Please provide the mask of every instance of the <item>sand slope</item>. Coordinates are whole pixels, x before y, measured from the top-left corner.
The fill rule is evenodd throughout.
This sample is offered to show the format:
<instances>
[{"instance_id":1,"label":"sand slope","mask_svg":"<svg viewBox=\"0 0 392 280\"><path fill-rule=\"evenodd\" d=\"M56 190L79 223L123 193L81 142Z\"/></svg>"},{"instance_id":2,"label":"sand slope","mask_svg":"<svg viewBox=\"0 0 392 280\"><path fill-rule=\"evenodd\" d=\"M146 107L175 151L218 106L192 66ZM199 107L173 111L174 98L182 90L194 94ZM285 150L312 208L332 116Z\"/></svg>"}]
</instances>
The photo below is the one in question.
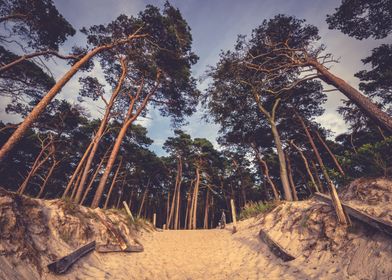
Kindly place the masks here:
<instances>
[{"instance_id":1,"label":"sand slope","mask_svg":"<svg viewBox=\"0 0 392 280\"><path fill-rule=\"evenodd\" d=\"M12 280L59 279L183 279L304 279L367 279L392 280L392 237L380 233L358 223L348 230L339 226L331 207L314 199L298 202L282 203L271 212L258 217L239 222L237 233L233 234L229 224L225 230L215 229L209 230L149 232L144 230L138 231L126 222L127 217L123 213L90 209L83 207L65 208L62 201L40 201L18 196L4 191L0 193L0 279ZM68 253L95 238L100 242L112 242L104 226L96 219L96 215L110 216L113 221L128 236L130 241L136 238L144 245L145 251L141 253L114 253L102 254L94 252L85 257L73 266L67 274L58 276L49 273L46 266L51 261ZM367 187L361 188L354 184L341 196L346 200L383 219L390 221L390 208L392 195L392 184L391 180L365 181ZM258 235L261 228L290 253L297 259L286 263L277 258L261 240ZM369 202L365 200L373 196L377 198ZM371 192L379 191L372 196Z\"/></svg>"}]
</instances>

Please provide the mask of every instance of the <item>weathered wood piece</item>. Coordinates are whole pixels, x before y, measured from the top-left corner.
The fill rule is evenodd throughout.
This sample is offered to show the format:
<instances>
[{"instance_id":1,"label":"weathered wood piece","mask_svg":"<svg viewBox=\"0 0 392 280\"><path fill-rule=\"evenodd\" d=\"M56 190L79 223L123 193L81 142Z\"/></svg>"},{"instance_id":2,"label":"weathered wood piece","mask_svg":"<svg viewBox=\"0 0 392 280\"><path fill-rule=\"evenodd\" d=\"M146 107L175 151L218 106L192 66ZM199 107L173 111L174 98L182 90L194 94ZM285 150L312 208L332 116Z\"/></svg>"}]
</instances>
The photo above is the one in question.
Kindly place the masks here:
<instances>
[{"instance_id":1,"label":"weathered wood piece","mask_svg":"<svg viewBox=\"0 0 392 280\"><path fill-rule=\"evenodd\" d=\"M97 242L93 241L81 247L70 254L52 263L47 266L49 270L50 271L56 274L62 274L66 272L74 263L90 252L94 250L96 246L96 243Z\"/></svg>"},{"instance_id":2,"label":"weathered wood piece","mask_svg":"<svg viewBox=\"0 0 392 280\"><path fill-rule=\"evenodd\" d=\"M124 200L123 203L125 209L127 213L130 217L132 222L134 222L134 218L126 202Z\"/></svg>"},{"instance_id":3,"label":"weathered wood piece","mask_svg":"<svg viewBox=\"0 0 392 280\"><path fill-rule=\"evenodd\" d=\"M354 208L342 202L342 205L345 211L350 217L360 221L360 222L364 223L369 226L390 236L392 236L392 223L377 218L369 215L364 212ZM327 195L319 193L315 193L314 196L317 199L323 202L330 204L332 203L331 198Z\"/></svg>"},{"instance_id":4,"label":"weathered wood piece","mask_svg":"<svg viewBox=\"0 0 392 280\"><path fill-rule=\"evenodd\" d=\"M128 245L126 249L124 251L119 245L115 244L101 244L103 245L98 245L96 250L100 253L120 252L142 252L144 251L144 247L141 245Z\"/></svg>"},{"instance_id":5,"label":"weathered wood piece","mask_svg":"<svg viewBox=\"0 0 392 280\"><path fill-rule=\"evenodd\" d=\"M231 204L232 215L233 223L233 233L236 233L237 231L237 224L236 213L235 209L234 200L232 199L230 200Z\"/></svg>"},{"instance_id":6,"label":"weathered wood piece","mask_svg":"<svg viewBox=\"0 0 392 280\"><path fill-rule=\"evenodd\" d=\"M289 253L276 242L264 231L261 229L259 233L261 240L265 242L273 254L277 257L281 259L285 262L290 261L295 259L296 258Z\"/></svg>"},{"instance_id":7,"label":"weathered wood piece","mask_svg":"<svg viewBox=\"0 0 392 280\"><path fill-rule=\"evenodd\" d=\"M103 218L99 215L98 216L100 220L108 230L111 234L117 241L121 249L124 250L127 248L126 240L123 237L111 224L112 224L112 221L107 217L110 223L109 223Z\"/></svg>"}]
</instances>

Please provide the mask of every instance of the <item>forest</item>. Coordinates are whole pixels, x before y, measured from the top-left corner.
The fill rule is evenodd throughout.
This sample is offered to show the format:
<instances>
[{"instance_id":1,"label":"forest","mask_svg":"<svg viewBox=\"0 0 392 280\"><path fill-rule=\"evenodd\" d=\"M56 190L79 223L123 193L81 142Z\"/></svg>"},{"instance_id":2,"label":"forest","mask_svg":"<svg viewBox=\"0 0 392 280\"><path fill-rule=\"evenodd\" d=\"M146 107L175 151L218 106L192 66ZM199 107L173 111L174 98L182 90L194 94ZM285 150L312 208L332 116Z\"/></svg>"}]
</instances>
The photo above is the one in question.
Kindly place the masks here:
<instances>
[{"instance_id":1,"label":"forest","mask_svg":"<svg viewBox=\"0 0 392 280\"><path fill-rule=\"evenodd\" d=\"M94 208L122 208L125 200L134 215L149 220L156 214L157 226L172 229L207 229L216 227L224 210L230 220L230 202L232 198L239 213L253 203L269 204L279 201L299 201L307 199L317 192L329 194L332 198L336 214L341 225L350 223L340 201L339 190L356 178L392 177L392 44L381 43L362 59L363 67L352 74L360 80L358 89L334 73L333 66L340 61L328 48L317 27L300 18L283 14L260 20L260 24L249 31L249 36L239 34L237 39L232 41L232 48L221 51L218 62L206 69L203 78L209 86L200 90L199 79L191 72L200 57L194 52L191 29L180 10L168 2L161 7L149 5L135 15L120 15L109 22L77 29L59 12L52 0L0 0L0 87L1 109L21 120L13 123L0 121L0 187L20 194L43 199L61 198L69 202ZM330 29L337 30L357 40L380 40L392 38L392 4L390 0L356 1L344 0L324 20ZM157 110L161 116L170 118L174 135L165 140L162 147L167 155L159 156L150 148L153 142L140 119L147 116L150 110ZM315 120L325 112L325 102L337 90L347 98L335 107L348 128L347 132L335 136ZM201 110L205 121L219 125L218 147L208 139L195 137L182 128L189 116ZM77 97L77 103L57 97L72 79L78 79L79 91L67 93ZM75 45L70 52L64 54L64 44L72 44L75 33L84 38L86 45ZM52 71L53 61L65 62L68 70L55 78ZM104 103L97 117L92 117L88 104ZM93 74L98 67L102 71L104 80Z\"/></svg>"}]
</instances>

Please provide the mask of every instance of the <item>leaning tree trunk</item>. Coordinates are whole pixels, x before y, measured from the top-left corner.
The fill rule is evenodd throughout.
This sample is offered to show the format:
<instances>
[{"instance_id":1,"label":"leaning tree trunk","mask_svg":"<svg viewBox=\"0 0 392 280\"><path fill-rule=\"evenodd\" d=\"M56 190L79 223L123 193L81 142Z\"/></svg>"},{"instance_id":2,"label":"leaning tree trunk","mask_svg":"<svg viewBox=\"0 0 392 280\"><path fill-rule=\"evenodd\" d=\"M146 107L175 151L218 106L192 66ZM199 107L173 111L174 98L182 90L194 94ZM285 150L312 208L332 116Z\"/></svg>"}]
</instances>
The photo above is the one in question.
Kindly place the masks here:
<instances>
[{"instance_id":1,"label":"leaning tree trunk","mask_svg":"<svg viewBox=\"0 0 392 280\"><path fill-rule=\"evenodd\" d=\"M88 147L85 151L81 159L78 164L77 168L76 168L71 177L62 196L62 198L65 198L68 194L74 182L74 181L85 163L85 161L90 151L93 144L91 141Z\"/></svg>"},{"instance_id":2,"label":"leaning tree trunk","mask_svg":"<svg viewBox=\"0 0 392 280\"><path fill-rule=\"evenodd\" d=\"M95 48L89 52L72 66L70 70L59 80L57 82L33 109L13 133L6 143L1 147L0 152L0 163L9 152L20 140L26 132L38 118L39 116L46 108L52 100L70 79L78 72L80 68L96 55L101 52L105 50L111 49L119 45L129 43L133 39L147 36L145 34L141 35L136 35L140 30L139 28L136 32L125 39L116 41L115 43L101 46Z\"/></svg>"},{"instance_id":3,"label":"leaning tree trunk","mask_svg":"<svg viewBox=\"0 0 392 280\"><path fill-rule=\"evenodd\" d=\"M91 205L92 209L98 207L110 173L113 167L115 160L120 149L121 144L125 136L127 131L130 126L139 116L146 106L148 102L151 97L155 92L159 84L158 82L160 78L161 73L159 71L156 78L156 84L154 88L150 91L144 99L134 115L132 114L134 105L139 99L142 89L143 89L144 81L141 84L135 97L132 99L121 129L115 141L115 143L104 172L99 183L98 187Z\"/></svg>"},{"instance_id":4,"label":"leaning tree trunk","mask_svg":"<svg viewBox=\"0 0 392 280\"><path fill-rule=\"evenodd\" d=\"M312 173L310 169L308 161L303 152L294 142L293 140L289 142L291 143L290 144L300 153L301 157L302 158L307 172L311 180L312 184L314 188L317 192L321 192L320 191L316 183Z\"/></svg>"},{"instance_id":5,"label":"leaning tree trunk","mask_svg":"<svg viewBox=\"0 0 392 280\"><path fill-rule=\"evenodd\" d=\"M75 199L75 203L79 203L81 198L88 175L94 158L99 146L99 143L103 135L110 117L110 113L113 107L114 103L117 98L125 79L127 72L127 67L125 58L120 59L122 71L120 78L114 91L113 92L109 101L107 104L104 115L102 119L98 130L94 138L93 138L91 151L88 156L86 164L84 168L82 177L78 187L77 192Z\"/></svg>"},{"instance_id":6,"label":"leaning tree trunk","mask_svg":"<svg viewBox=\"0 0 392 280\"><path fill-rule=\"evenodd\" d=\"M309 59L308 62L309 65L314 67L318 72L321 79L328 84L332 85L338 89L341 92L350 100L355 104L371 119L378 125L382 127L391 132L392 132L392 118L388 114L384 112L373 103L372 103L370 99L351 86L346 82L338 77L332 74L325 66L320 63L315 59Z\"/></svg>"},{"instance_id":7,"label":"leaning tree trunk","mask_svg":"<svg viewBox=\"0 0 392 280\"><path fill-rule=\"evenodd\" d=\"M289 181L288 177L286 161L280 136L277 129L275 122L271 120L270 123L273 136L279 160L280 173L280 177L281 179L285 197L286 200L291 201L293 200L293 196L291 190Z\"/></svg>"},{"instance_id":8,"label":"leaning tree trunk","mask_svg":"<svg viewBox=\"0 0 392 280\"><path fill-rule=\"evenodd\" d=\"M98 174L101 169L102 165L103 165L108 153L109 153L111 146L111 144L101 159L100 162L97 167L85 191L82 199L79 204L82 205L83 205L91 189L93 184L94 184L95 178L96 178Z\"/></svg>"},{"instance_id":9,"label":"leaning tree trunk","mask_svg":"<svg viewBox=\"0 0 392 280\"><path fill-rule=\"evenodd\" d=\"M329 148L325 141L323 140L321 136L317 130L314 130L314 133L315 131L317 137L329 154L334 162L334 163L338 170L341 174L343 176L345 176L345 174L341 166L336 157L333 153Z\"/></svg>"},{"instance_id":10,"label":"leaning tree trunk","mask_svg":"<svg viewBox=\"0 0 392 280\"><path fill-rule=\"evenodd\" d=\"M302 126L310 143L315 154L317 160L321 168L323 174L328 184L328 186L330 193L339 222L344 225L349 225L350 221L343 208L340 200L337 193L335 186L329 176L326 167L325 167L321 157L310 133L305 123L300 115L296 113L296 115Z\"/></svg>"},{"instance_id":11,"label":"leaning tree trunk","mask_svg":"<svg viewBox=\"0 0 392 280\"><path fill-rule=\"evenodd\" d=\"M31 170L26 178L18 190L18 194L23 194L25 191L27 187L28 183L32 177L34 177L39 168L46 163L49 159L55 152L53 144L53 142L51 142L52 147L48 154L42 160L37 163L35 167Z\"/></svg>"},{"instance_id":12,"label":"leaning tree trunk","mask_svg":"<svg viewBox=\"0 0 392 280\"><path fill-rule=\"evenodd\" d=\"M53 157L53 161L51 166L47 174L47 175L44 180L43 184L41 186L40 191L37 196L37 198L41 198L43 194L47 184L52 175L55 168L58 164L59 162L55 159Z\"/></svg>"},{"instance_id":13,"label":"leaning tree trunk","mask_svg":"<svg viewBox=\"0 0 392 280\"><path fill-rule=\"evenodd\" d=\"M256 156L256 157L259 162L261 166L260 166L263 173L272 189L275 199L275 200L279 201L280 199L279 194L277 188L271 178L269 174L269 169L266 161L262 159L255 145L253 146Z\"/></svg>"},{"instance_id":14,"label":"leaning tree trunk","mask_svg":"<svg viewBox=\"0 0 392 280\"><path fill-rule=\"evenodd\" d=\"M277 151L279 162L280 171L280 175L284 193L285 199L289 201L293 201L293 198L288 177L285 156L283 150L282 144L278 130L275 123L276 117L276 112L279 105L281 99L277 98L274 103L271 113L267 111L265 107L262 105L259 94L253 91L252 93L254 97L260 112L264 114L270 124L272 133Z\"/></svg>"}]
</instances>

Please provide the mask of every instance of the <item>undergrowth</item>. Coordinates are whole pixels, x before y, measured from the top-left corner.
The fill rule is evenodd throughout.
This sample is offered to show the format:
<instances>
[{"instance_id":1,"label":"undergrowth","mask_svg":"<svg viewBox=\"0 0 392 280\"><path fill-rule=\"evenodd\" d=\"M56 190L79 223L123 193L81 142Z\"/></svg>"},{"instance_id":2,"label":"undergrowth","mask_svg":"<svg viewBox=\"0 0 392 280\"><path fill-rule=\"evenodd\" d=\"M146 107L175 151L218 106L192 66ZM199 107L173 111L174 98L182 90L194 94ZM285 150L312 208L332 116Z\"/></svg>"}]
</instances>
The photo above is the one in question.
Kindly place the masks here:
<instances>
[{"instance_id":1,"label":"undergrowth","mask_svg":"<svg viewBox=\"0 0 392 280\"><path fill-rule=\"evenodd\" d=\"M241 209L240 214L240 220L247 219L252 217L256 217L258 215L262 213L267 213L273 210L278 204L277 202L265 202L258 201L260 202L250 202L246 203L244 207Z\"/></svg>"}]
</instances>

